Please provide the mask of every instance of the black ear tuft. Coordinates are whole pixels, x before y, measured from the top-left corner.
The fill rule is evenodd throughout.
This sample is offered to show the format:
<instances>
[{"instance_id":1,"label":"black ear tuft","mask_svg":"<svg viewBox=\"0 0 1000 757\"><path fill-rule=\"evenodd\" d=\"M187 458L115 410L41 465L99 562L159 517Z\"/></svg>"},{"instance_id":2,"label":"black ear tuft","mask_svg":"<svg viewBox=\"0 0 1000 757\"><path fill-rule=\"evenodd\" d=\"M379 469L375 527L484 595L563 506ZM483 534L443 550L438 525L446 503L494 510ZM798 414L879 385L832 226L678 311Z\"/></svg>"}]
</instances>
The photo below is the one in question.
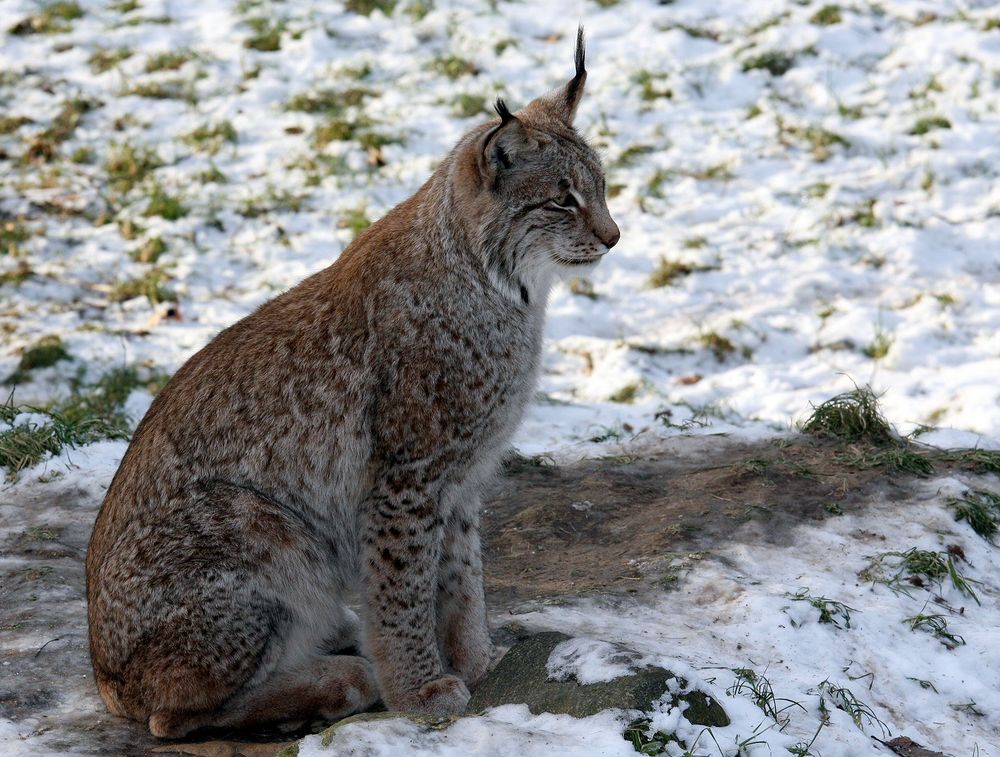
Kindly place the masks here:
<instances>
[{"instance_id":1,"label":"black ear tuft","mask_svg":"<svg viewBox=\"0 0 1000 757\"><path fill-rule=\"evenodd\" d=\"M486 164L491 163L505 169L510 168L512 164L512 159L511 155L500 142L499 136L509 125L518 123L517 117L510 111L502 98L498 98L493 106L500 118L500 123L488 131L484 137L482 157Z\"/></svg>"},{"instance_id":2,"label":"black ear tuft","mask_svg":"<svg viewBox=\"0 0 1000 757\"><path fill-rule=\"evenodd\" d=\"M513 115L508 109L505 102L502 98L498 98L495 103L494 107L501 120L501 126L506 124L515 117Z\"/></svg>"},{"instance_id":3,"label":"black ear tuft","mask_svg":"<svg viewBox=\"0 0 1000 757\"><path fill-rule=\"evenodd\" d=\"M584 29L582 25L578 25L575 55L575 76L568 84L566 88L566 97L567 103L575 105L578 95L578 91L586 77L585 60L585 44Z\"/></svg>"},{"instance_id":4,"label":"black ear tuft","mask_svg":"<svg viewBox=\"0 0 1000 757\"><path fill-rule=\"evenodd\" d=\"M575 57L575 62L576 76L579 77L585 72L585 38L583 25L579 25L577 35Z\"/></svg>"}]
</instances>

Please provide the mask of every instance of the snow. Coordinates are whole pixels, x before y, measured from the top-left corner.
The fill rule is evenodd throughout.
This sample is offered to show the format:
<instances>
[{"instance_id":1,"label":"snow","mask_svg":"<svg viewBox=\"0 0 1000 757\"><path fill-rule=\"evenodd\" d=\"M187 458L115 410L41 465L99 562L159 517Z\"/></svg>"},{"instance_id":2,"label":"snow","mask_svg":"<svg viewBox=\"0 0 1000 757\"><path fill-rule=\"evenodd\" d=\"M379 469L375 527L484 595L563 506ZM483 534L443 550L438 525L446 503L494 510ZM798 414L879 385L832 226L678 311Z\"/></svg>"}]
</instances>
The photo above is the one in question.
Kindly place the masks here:
<instances>
[{"instance_id":1,"label":"snow","mask_svg":"<svg viewBox=\"0 0 1000 757\"><path fill-rule=\"evenodd\" d=\"M552 650L546 666L549 680L560 681L572 680L584 685L608 681L631 674L648 663L639 664L636 655L607 642L595 639L575 638L561 643Z\"/></svg>"},{"instance_id":2,"label":"snow","mask_svg":"<svg viewBox=\"0 0 1000 757\"><path fill-rule=\"evenodd\" d=\"M456 116L452 100L462 93L521 105L571 75L574 25L587 27L589 79L577 126L604 155L621 242L591 276L594 298L560 285L551 295L539 392L514 442L523 453L574 459L677 434L725 434L753 440L790 431L820 400L869 382L902 434L933 427L919 439L934 446L1000 449L1000 193L997 140L1000 15L990 1L904 0L839 5L841 21L825 27L811 20L826 2L635 0L605 6L580 0L541 3L401 0L392 16L350 14L341 2L147 2L128 12L94 0L80 0L84 14L60 34L4 35L0 44L1 115L34 121L0 137L0 232L16 221L31 231L15 252L0 250L0 377L15 370L22 350L45 335L59 334L73 359L34 372L14 398L33 407L63 395L78 371L91 381L123 363L171 373L221 329L336 258L353 236L340 220L359 209L373 220L414 191L473 120ZM868 702L888 728L957 754L1000 755L997 551L954 522L943 501L967 486L995 487L995 481L937 480L919 502L874 503L870 515L831 519L820 529L801 529L793 543L732 545L696 565L678 590L651 604L541 608L523 621L591 638L574 642L574 675L607 675L609 643L623 643L688 675L723 700L735 724L697 742L705 753L724 752L756 733L747 754L771 754L811 738L820 721L818 685L827 678ZM580 721L507 707L420 739L405 722L349 727L373 754L426 753L633 754L621 735L623 714L604 714ZM941 585L944 607L859 582L868 555L918 546L938 550L961 543L981 606ZM296 94L356 87L372 93L346 114L368 118L373 132L399 141L384 147L378 167L358 141L335 141L318 151L310 136L324 116L285 109ZM17 486L43 489L54 474L92 490L107 486L126 444L105 442L65 452L23 473ZM126 143L156 150L162 165L128 195L108 190L104 167L110 151ZM23 160L27 147L72 96L96 101L50 164ZM778 696L796 700L783 731L747 699L726 694L737 666L766 672ZM883 732L869 723L863 732L835 707L812 748L819 755L886 753L868 738ZM142 297L114 302L114 285L159 270L179 297L179 321ZM815 608L788 597L805 588L857 608L849 630L815 622ZM932 608L968 643L952 650L899 621ZM280 51L263 53L243 46L256 15L284 21ZM185 138L195 129L229 120L239 136L212 155ZM153 180L190 210L175 221L144 215ZM175 81L191 87L192 100L126 95L135 86ZM663 288L648 283L661 257L696 268ZM782 77L743 64L773 50L795 57ZM175 71L145 72L152 55L183 49L194 56ZM29 0L0 0L4 30L40 7ZM133 55L102 73L88 63L93 52L127 47ZM434 62L452 53L473 63L476 72L449 79ZM138 262L131 254L156 236L168 247L156 263ZM126 416L138 421L151 399L139 389L126 402ZM0 746L23 749L17 727L0 718ZM918 135L917 122L934 116L951 124ZM653 726L684 723L670 710L656 715ZM90 163L67 159L81 147L93 152ZM225 184L203 180L212 168L227 177ZM984 716L956 706L973 701Z\"/></svg>"},{"instance_id":3,"label":"snow","mask_svg":"<svg viewBox=\"0 0 1000 757\"><path fill-rule=\"evenodd\" d=\"M422 19L400 7L391 20L378 11L366 18L320 2L242 12L223 2L143 7L122 17L94 2L66 34L7 37L0 52L8 114L38 121L0 139L8 155L0 188L0 208L35 231L21 256L36 275L19 286L5 285L7 343L0 356L0 370L13 366L19 349L46 333L59 333L92 374L124 361L151 361L169 373L223 327L336 257L352 236L337 220L360 207L373 219L415 190L471 121L454 115L452 98L466 93L521 104L570 74L572 28L577 18L587 24L590 76L577 124L606 157L613 213L624 233L620 244L592 277L596 300L560 287L552 294L540 394L516 440L528 452L572 446L604 432L674 434L674 426L698 421L786 429L820 401L857 382L871 382L904 433L926 423L1000 438L1000 309L1000 224L995 125L999 96L992 73L1000 63L1000 32L984 30L995 14L982 4L892 2L870 7L841 7L842 22L825 27L810 21L821 3L621 3L605 9L583 2L489 4L471 1L436 4ZM109 147L127 143L155 148L165 164L153 175L191 211L176 222L142 216L148 195L137 189L111 211L116 221L133 220L144 229L138 240L124 239L117 224L94 225L107 194L99 181ZM385 167L372 168L356 142L331 142L317 159L309 134L323 116L285 110L293 94L352 87L372 91L362 107L377 133L403 140L384 149ZM71 94L100 100L61 151L90 148L94 164L61 163L60 175L17 160L25 145ZM180 300L183 321L161 320L145 332L156 309L143 299L109 303L107 288L151 269L126 255L157 234L169 247L155 267L167 273ZM246 18L268 13L287 24L280 52L245 50ZM184 139L193 129L229 119L239 141L208 155ZM198 102L121 95L127 84L190 81ZM660 256L706 268L659 289L647 284ZM775 50L795 56L784 77L742 68L750 58ZM197 56L175 71L144 73L146 57L168 50L189 50ZM97 47L131 49L135 54L108 71L97 73L86 62ZM447 53L468 59L479 73L449 80L432 63ZM283 194L301 198L301 206L240 215L247 203L267 204ZM702 341L710 333L725 337L735 349L718 360ZM53 391L42 377L18 390L26 401ZM16 20L35 6L2 0L0 17ZM943 116L952 126L911 135L919 119ZM88 210L85 217L38 211L44 204ZM643 100L643 75L669 96ZM846 142L811 148L818 129ZM864 353L881 336L890 347L881 359ZM214 165L229 181L204 184L202 174ZM635 385L634 403L612 402L616 391ZM162 13L171 23L138 23Z\"/></svg>"},{"instance_id":4,"label":"snow","mask_svg":"<svg viewBox=\"0 0 1000 757\"><path fill-rule=\"evenodd\" d=\"M798 527L781 546L763 539L725 547L698 561L676 590L654 603L618 599L553 606L541 603L513 619L533 630L556 630L581 637L560 644L549 657L549 675L563 677L571 671L584 684L624 675L637 665L660 665L718 699L733 722L728 727L707 729L687 723L676 708L664 707L651 715L651 729L676 733L700 754L757 757L787 753L788 748L812 742L811 754L833 757L890 754L874 740L904 735L922 744L955 755L1000 756L1000 649L994 641L1000 622L1000 578L997 549L954 518L942 500L963 493L973 482L946 478L925 482L912 499L874 507L862 516L841 516L817 526ZM621 733L637 713L620 712L579 719L553 715L534 716L523 706L504 706L428 734L405 719L346 726L326 748L317 735L304 741L301 757L335 754L484 754L548 754L635 755ZM940 551L957 544L965 555L957 567L972 581L979 605L947 580L903 594L858 577L876 554L913 548ZM740 691L737 672L741 667L769 680L779 718L769 717L750 700L746 686ZM945 615L949 631L966 642L950 650L932 635L902 622L920 613ZM819 609L793 597L800 594L834 600L850 607L850 625L819 622ZM844 688L867 708L857 723L838 706L837 688ZM622 662L622 646L636 651L631 662Z\"/></svg>"},{"instance_id":5,"label":"snow","mask_svg":"<svg viewBox=\"0 0 1000 757\"><path fill-rule=\"evenodd\" d=\"M299 757L313 757L317 755L407 755L435 757L466 757L471 754L486 755L525 754L556 754L577 757L592 757L596 755L636 755L635 751L621 736L620 718L613 711L606 711L585 719L550 714L532 715L525 705L510 705L493 709L487 717L461 720L445 730L422 733L418 726L404 719L384 721L375 726L355 724L345 725L332 748L323 748L321 735L304 738L299 748Z\"/></svg>"}]
</instances>

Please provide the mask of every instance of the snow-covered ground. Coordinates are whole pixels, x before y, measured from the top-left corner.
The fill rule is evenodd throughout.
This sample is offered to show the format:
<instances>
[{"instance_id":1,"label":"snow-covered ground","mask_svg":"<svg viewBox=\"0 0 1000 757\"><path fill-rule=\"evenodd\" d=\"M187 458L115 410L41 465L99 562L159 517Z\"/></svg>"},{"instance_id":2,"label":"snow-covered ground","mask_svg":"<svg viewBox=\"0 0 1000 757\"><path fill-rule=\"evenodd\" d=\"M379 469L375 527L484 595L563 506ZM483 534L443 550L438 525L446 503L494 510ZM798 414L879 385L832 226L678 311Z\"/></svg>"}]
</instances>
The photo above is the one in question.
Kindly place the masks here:
<instances>
[{"instance_id":1,"label":"snow-covered ground","mask_svg":"<svg viewBox=\"0 0 1000 757\"><path fill-rule=\"evenodd\" d=\"M883 392L884 411L905 433L925 425L961 429L940 443L1000 446L1000 8L991 0L852 3L753 1L456 2L399 0L390 16L344 9L392 2L158 1L63 3L64 19L29 0L0 0L0 379L16 370L23 349L58 336L69 358L26 373L14 400L31 405L67 395L71 378L93 383L112 368L136 364L149 376L171 373L219 330L336 257L359 227L413 192L460 135L487 112L497 94L517 107L572 73L572 38L578 21L587 26L589 80L577 124L604 155L621 242L590 279L552 293L540 394L515 442L524 451L586 453L601 441L703 430L757 436L787 429L820 401L859 382ZM707 673L704 665L766 669L778 696L801 701L784 733L772 728L759 735L778 753L818 723L816 686L825 678L845 686L858 671L876 676L849 684L890 726L959 754L996 754L1000 666L987 635L999 626L996 553L969 537L963 541L982 604L955 618L968 644L951 652L898 623L914 601L855 585L862 554L934 544L953 528L938 499L921 522L911 511L804 536L801 549L748 551L699 570L661 606L548 613L548 624L634 643L726 688L732 672ZM815 625L784 596L802 586L862 610L850 631ZM583 725L496 712L495 733L566 732L591 745L590 727L624 750L605 718ZM873 748L834 714L815 742L824 754L858 754ZM44 486L50 469L70 478L94 473L65 467L66 455L20 485ZM751 735L761 717L755 708L717 739ZM137 388L125 408L135 422L151 395ZM984 716L959 708L960 678ZM883 529L890 546L865 545L860 533ZM907 684L906 675L931 681L938 692Z\"/></svg>"},{"instance_id":2,"label":"snow-covered ground","mask_svg":"<svg viewBox=\"0 0 1000 757\"><path fill-rule=\"evenodd\" d=\"M674 707L651 714L647 730L678 734L693 754L717 757L799 754L832 757L892 754L875 740L903 736L956 757L1000 755L1000 647L995 642L1000 620L1000 575L996 572L997 550L941 506L942 497L961 496L968 486L952 478L925 483L913 498L856 517L846 516L796 530L786 546L757 542L727 547L698 562L677 589L652 605L618 599L611 603L540 606L515 619L530 627L614 640L646 654L632 665L657 664L675 672L722 703L732 721L729 727L708 729L688 723ZM323 749L320 736L306 738L299 757L339 754L418 755L636 755L635 749L621 735L635 714L605 712L583 719L547 714L533 716L524 705L508 705L442 730L426 732L404 720L345 726L329 748ZM863 573L880 554L918 549L941 554L950 548L965 555L954 560L959 574L972 579L975 597L958 589L950 578L917 587L904 580L894 590ZM613 658L621 651L610 644L573 642L571 665L550 657L550 677L561 680L571 668L581 683L608 680L627 672ZM951 643L905 621L920 615L945 617L946 630L962 641ZM672 743L665 754L690 754ZM825 600L826 618L811 600ZM895 565L894 558L884 557L883 565Z\"/></svg>"},{"instance_id":3,"label":"snow-covered ground","mask_svg":"<svg viewBox=\"0 0 1000 757\"><path fill-rule=\"evenodd\" d=\"M459 117L499 94L520 105L571 75L572 34L578 19L587 25L590 76L577 124L604 154L622 241L592 278L593 298L561 287L552 296L542 393L519 437L525 448L543 449L598 435L716 419L783 428L854 379L887 391L883 404L905 432L924 422L1000 436L1000 187L997 183L1000 11L992 2L844 4L822 14L823 3L749 2L455 2L401 2L392 17L345 12L341 2L222 2L121 4L81 3L83 14L59 34L6 35L0 53L4 117L32 119L4 136L0 209L30 233L16 256L0 255L0 271L30 270L23 282L3 284L1 373L13 369L19 349L53 333L95 374L122 362L147 362L168 373L224 326L333 259L352 237L352 213L373 219L414 191L464 130L487 114ZM21 161L35 135L49 125L69 97L95 102L50 162ZM162 165L126 193L107 183L107 162L124 145L154 152ZM179 298L182 320L157 319L157 307L113 288L153 272ZM145 214L155 185L188 211L175 221ZM696 269L662 288L649 285L661 257ZM277 30L277 52L246 48L260 17ZM6 27L38 10L31 0L2 0L0 14ZM342 113L336 118L289 108L322 109L302 96L331 90ZM317 147L315 128L332 123L351 137ZM131 254L159 238L166 248L154 263L136 262ZM365 146L387 139L372 167ZM49 389L25 385L23 401Z\"/></svg>"}]
</instances>

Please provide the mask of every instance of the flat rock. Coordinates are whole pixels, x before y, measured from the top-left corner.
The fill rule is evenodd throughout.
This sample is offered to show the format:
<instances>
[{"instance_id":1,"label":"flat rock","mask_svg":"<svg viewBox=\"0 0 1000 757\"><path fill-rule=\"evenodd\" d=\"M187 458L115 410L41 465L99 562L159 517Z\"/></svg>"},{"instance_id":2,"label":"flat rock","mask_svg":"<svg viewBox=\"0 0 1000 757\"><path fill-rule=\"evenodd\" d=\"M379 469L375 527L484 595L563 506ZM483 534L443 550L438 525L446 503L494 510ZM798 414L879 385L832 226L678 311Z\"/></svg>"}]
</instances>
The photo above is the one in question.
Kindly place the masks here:
<instances>
[{"instance_id":1,"label":"flat rock","mask_svg":"<svg viewBox=\"0 0 1000 757\"><path fill-rule=\"evenodd\" d=\"M587 717L603 710L615 708L649 711L665 696L671 697L675 706L685 703L683 715L690 723L709 726L726 726L731 722L720 704L701 691L686 691L688 682L662 667L645 667L605 682L582 684L574 680L550 680L547 665L551 653L557 646L572 637L556 632L544 632L528 637L511 648L496 667L480 684L469 703L468 712L477 713L491 707L509 704L526 704L532 713L568 714L575 717Z\"/></svg>"}]
</instances>

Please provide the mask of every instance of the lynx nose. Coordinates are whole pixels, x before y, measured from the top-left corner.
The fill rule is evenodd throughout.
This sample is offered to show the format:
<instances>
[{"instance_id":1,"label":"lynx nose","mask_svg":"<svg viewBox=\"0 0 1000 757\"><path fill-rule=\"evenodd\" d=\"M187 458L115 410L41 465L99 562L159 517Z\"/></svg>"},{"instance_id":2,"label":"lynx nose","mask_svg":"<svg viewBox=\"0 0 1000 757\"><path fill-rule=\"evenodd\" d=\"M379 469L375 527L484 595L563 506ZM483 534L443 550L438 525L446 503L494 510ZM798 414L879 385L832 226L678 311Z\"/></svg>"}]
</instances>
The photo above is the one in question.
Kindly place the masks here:
<instances>
[{"instance_id":1,"label":"lynx nose","mask_svg":"<svg viewBox=\"0 0 1000 757\"><path fill-rule=\"evenodd\" d=\"M616 224L612 223L613 231L609 234L600 236L602 242L609 250L617 244L620 239L620 231Z\"/></svg>"}]
</instances>

